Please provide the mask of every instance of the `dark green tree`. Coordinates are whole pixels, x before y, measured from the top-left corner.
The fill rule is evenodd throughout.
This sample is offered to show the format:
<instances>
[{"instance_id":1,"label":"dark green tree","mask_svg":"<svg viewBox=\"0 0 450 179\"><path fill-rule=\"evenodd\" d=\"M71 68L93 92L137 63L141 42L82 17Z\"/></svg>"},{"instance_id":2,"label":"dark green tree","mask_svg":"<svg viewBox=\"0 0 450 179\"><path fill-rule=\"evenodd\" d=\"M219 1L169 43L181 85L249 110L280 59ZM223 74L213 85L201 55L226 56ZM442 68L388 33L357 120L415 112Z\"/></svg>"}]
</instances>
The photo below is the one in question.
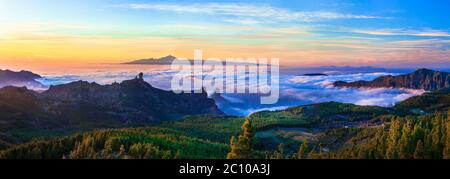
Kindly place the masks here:
<instances>
[{"instance_id":1,"label":"dark green tree","mask_svg":"<svg viewBox=\"0 0 450 179\"><path fill-rule=\"evenodd\" d=\"M445 139L445 145L443 153L443 158L446 159L450 159L450 111L449 109L447 116L447 121L445 126L446 130L446 136L444 137Z\"/></svg>"},{"instance_id":2,"label":"dark green tree","mask_svg":"<svg viewBox=\"0 0 450 179\"><path fill-rule=\"evenodd\" d=\"M399 157L402 159L409 159L413 157L412 155L414 151L413 147L411 147L410 140L410 136L412 128L412 124L409 119L408 121L404 126L402 131L402 135L399 141Z\"/></svg>"},{"instance_id":3,"label":"dark green tree","mask_svg":"<svg viewBox=\"0 0 450 179\"><path fill-rule=\"evenodd\" d=\"M419 140L416 147L414 154L414 159L424 159L424 149L423 142L420 140Z\"/></svg>"},{"instance_id":4,"label":"dark green tree","mask_svg":"<svg viewBox=\"0 0 450 179\"><path fill-rule=\"evenodd\" d=\"M388 133L388 140L386 154L386 158L389 159L398 159L398 141L401 136L402 130L403 125L400 119L395 119L397 118L393 119Z\"/></svg>"},{"instance_id":5,"label":"dark green tree","mask_svg":"<svg viewBox=\"0 0 450 179\"><path fill-rule=\"evenodd\" d=\"M110 140L108 140L105 144L104 149L102 155L102 157L105 159L112 159L113 157L112 141Z\"/></svg>"},{"instance_id":6,"label":"dark green tree","mask_svg":"<svg viewBox=\"0 0 450 179\"><path fill-rule=\"evenodd\" d=\"M253 146L255 132L252 126L252 120L249 118L247 118L241 128L242 129L242 133L238 138L236 143L236 138L233 136L230 141L230 148L231 150L229 154L228 152L227 159L251 159L253 156L252 150Z\"/></svg>"},{"instance_id":7,"label":"dark green tree","mask_svg":"<svg viewBox=\"0 0 450 179\"><path fill-rule=\"evenodd\" d=\"M126 157L126 151L124 145L121 145L119 151L119 156L121 159L125 159Z\"/></svg>"},{"instance_id":8,"label":"dark green tree","mask_svg":"<svg viewBox=\"0 0 450 179\"><path fill-rule=\"evenodd\" d=\"M297 159L303 159L305 156L306 151L308 147L308 141L306 140L304 140L303 144L300 146L299 151L297 154Z\"/></svg>"}]
</instances>

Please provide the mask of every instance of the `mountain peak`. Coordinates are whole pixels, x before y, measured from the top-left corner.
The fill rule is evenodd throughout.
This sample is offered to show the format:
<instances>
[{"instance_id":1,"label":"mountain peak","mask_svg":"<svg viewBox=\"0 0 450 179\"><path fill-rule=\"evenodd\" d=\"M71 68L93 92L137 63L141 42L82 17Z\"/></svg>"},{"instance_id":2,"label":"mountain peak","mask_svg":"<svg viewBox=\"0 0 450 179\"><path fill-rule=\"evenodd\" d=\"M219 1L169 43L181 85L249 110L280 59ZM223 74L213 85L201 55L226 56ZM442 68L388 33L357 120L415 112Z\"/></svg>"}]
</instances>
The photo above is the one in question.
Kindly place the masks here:
<instances>
[{"instance_id":1,"label":"mountain peak","mask_svg":"<svg viewBox=\"0 0 450 179\"><path fill-rule=\"evenodd\" d=\"M416 70L412 73L403 75L395 76L389 75L380 77L372 81L358 81L350 83L339 81L334 83L335 86L340 87L354 87L358 88L363 87L379 88L383 87L392 88L398 88L421 89L431 91L435 90L439 90L443 89L450 88L450 73L436 71L424 68Z\"/></svg>"},{"instance_id":2,"label":"mountain peak","mask_svg":"<svg viewBox=\"0 0 450 179\"><path fill-rule=\"evenodd\" d=\"M55 101L68 101L73 103L80 102L86 103L101 108L111 108L111 106L115 109L114 113L123 112L119 117L124 120L123 116L135 120L148 119L154 122L171 119L179 119L186 115L203 114L222 114L212 99L208 99L206 93L200 94L176 94L172 92L159 89L153 87L144 80L144 73L139 73L135 78L118 83L114 83L109 85L104 85L82 81L74 82L67 84L53 86L48 90L41 94L46 97Z\"/></svg>"},{"instance_id":3,"label":"mountain peak","mask_svg":"<svg viewBox=\"0 0 450 179\"><path fill-rule=\"evenodd\" d=\"M178 58L172 55L170 55L166 56L159 59L174 59Z\"/></svg>"},{"instance_id":4,"label":"mountain peak","mask_svg":"<svg viewBox=\"0 0 450 179\"><path fill-rule=\"evenodd\" d=\"M130 64L147 65L168 65L172 64L173 61L177 59L178 58L172 55L169 55L164 57L158 58L154 58L142 59L129 62L123 64Z\"/></svg>"},{"instance_id":5,"label":"mountain peak","mask_svg":"<svg viewBox=\"0 0 450 179\"><path fill-rule=\"evenodd\" d=\"M35 88L44 88L46 87L35 79L43 78L40 75L33 73L29 71L21 71L17 72L9 70L1 70L0 68L0 89L1 87L10 86L27 86Z\"/></svg>"},{"instance_id":6,"label":"mountain peak","mask_svg":"<svg viewBox=\"0 0 450 179\"><path fill-rule=\"evenodd\" d=\"M436 72L436 71L429 69L425 68L421 68L417 70L413 73L420 72L432 72L430 73Z\"/></svg>"},{"instance_id":7,"label":"mountain peak","mask_svg":"<svg viewBox=\"0 0 450 179\"><path fill-rule=\"evenodd\" d=\"M138 79L143 80L144 80L143 78L144 74L141 72L140 72L137 77Z\"/></svg>"}]
</instances>

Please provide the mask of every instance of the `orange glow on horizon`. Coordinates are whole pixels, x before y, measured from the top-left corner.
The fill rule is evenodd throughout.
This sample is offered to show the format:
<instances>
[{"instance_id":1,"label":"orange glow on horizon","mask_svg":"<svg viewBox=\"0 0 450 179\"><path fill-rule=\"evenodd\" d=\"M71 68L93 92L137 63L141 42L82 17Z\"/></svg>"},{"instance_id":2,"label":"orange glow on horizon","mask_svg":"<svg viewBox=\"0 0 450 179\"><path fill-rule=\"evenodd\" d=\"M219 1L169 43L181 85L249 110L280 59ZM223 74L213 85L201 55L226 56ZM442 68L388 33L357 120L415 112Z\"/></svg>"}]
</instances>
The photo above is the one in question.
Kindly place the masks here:
<instances>
[{"instance_id":1,"label":"orange glow on horizon","mask_svg":"<svg viewBox=\"0 0 450 179\"><path fill-rule=\"evenodd\" d=\"M95 64L116 64L144 58L155 58L172 55L182 58L192 59L196 49L203 50L204 58L212 57L221 59L232 58L279 58L282 66L303 66L301 67L328 65L349 66L361 66L389 64L405 62L412 62L417 64L446 61L450 51L418 51L414 49L396 50L384 49L348 51L344 50L312 48L292 48L287 44L254 44L248 45L228 44L218 44L197 39L169 38L156 37L146 38L117 38L74 36L60 36L45 34L17 34L8 39L0 40L0 68L17 68L21 67L40 68L57 68L83 66Z\"/></svg>"}]
</instances>

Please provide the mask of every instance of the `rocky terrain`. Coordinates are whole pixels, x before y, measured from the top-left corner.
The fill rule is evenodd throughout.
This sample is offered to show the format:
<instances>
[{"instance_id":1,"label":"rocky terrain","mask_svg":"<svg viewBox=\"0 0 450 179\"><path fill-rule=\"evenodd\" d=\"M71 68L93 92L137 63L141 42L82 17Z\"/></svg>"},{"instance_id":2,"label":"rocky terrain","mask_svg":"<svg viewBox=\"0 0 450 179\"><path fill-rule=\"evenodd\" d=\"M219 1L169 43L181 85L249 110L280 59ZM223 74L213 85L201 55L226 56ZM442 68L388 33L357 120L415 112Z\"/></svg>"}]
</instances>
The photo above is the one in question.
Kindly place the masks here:
<instances>
[{"instance_id":1,"label":"rocky terrain","mask_svg":"<svg viewBox=\"0 0 450 179\"><path fill-rule=\"evenodd\" d=\"M23 86L27 86L35 88L44 88L46 87L35 79L37 79L41 78L41 76L28 71L24 71L16 72L9 70L0 70L0 88L7 86L17 86L21 87Z\"/></svg>"},{"instance_id":2,"label":"rocky terrain","mask_svg":"<svg viewBox=\"0 0 450 179\"><path fill-rule=\"evenodd\" d=\"M349 82L339 81L334 83L334 86L339 87L343 87L360 88L364 87L371 88L380 88L384 87L391 88L398 88L421 89L429 91L444 89L450 88L450 73L442 72L435 71L427 69L421 69L409 74L397 76L390 76L392 75L380 77L372 81L359 81L348 83Z\"/></svg>"},{"instance_id":3,"label":"rocky terrain","mask_svg":"<svg viewBox=\"0 0 450 179\"><path fill-rule=\"evenodd\" d=\"M39 93L29 90L25 87L7 87L0 89L0 131L5 131L23 129L56 129L71 128L80 129L105 128L135 126L158 123L162 121L179 119L191 115L201 115L205 114L218 115L224 114L218 109L213 100L208 98L206 93L196 94L179 94L154 88L149 84L143 80L142 76L139 76L134 79L108 85L102 85L80 81L62 85L52 86L46 91Z\"/></svg>"}]
</instances>

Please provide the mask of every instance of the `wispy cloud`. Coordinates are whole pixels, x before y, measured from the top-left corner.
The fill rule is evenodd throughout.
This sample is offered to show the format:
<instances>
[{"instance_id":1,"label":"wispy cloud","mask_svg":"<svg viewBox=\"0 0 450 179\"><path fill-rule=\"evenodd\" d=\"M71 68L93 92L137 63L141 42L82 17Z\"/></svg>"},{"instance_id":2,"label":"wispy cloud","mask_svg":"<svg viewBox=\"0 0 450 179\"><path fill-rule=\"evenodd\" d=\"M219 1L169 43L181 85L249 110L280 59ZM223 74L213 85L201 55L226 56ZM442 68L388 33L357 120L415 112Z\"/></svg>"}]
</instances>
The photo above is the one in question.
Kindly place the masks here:
<instances>
[{"instance_id":1,"label":"wispy cloud","mask_svg":"<svg viewBox=\"0 0 450 179\"><path fill-rule=\"evenodd\" d=\"M387 45L393 46L397 46L411 48L436 48L434 49L444 48L449 49L450 47L450 40L432 39L426 39L424 40L407 40L395 41L384 43Z\"/></svg>"},{"instance_id":2,"label":"wispy cloud","mask_svg":"<svg viewBox=\"0 0 450 179\"><path fill-rule=\"evenodd\" d=\"M415 30L395 29L388 29L370 30L354 29L356 30L351 30L351 32L356 33L372 35L392 36L412 36L431 37L450 37L450 33L446 31L438 30L432 30L428 29L422 30Z\"/></svg>"},{"instance_id":3,"label":"wispy cloud","mask_svg":"<svg viewBox=\"0 0 450 179\"><path fill-rule=\"evenodd\" d=\"M263 5L231 3L214 3L192 4L183 4L149 3L145 3L141 4L133 4L121 5L117 7L145 10L168 11L180 13L200 13L216 15L224 15L236 17L247 20L243 23L249 22L249 18L259 19L276 22L281 21L319 21L324 20L347 19L381 19L385 17L343 13L336 12L318 11L307 12L309 11L294 11L267 5ZM243 22L242 20L235 22ZM254 22L255 20L250 21Z\"/></svg>"},{"instance_id":4,"label":"wispy cloud","mask_svg":"<svg viewBox=\"0 0 450 179\"><path fill-rule=\"evenodd\" d=\"M260 24L263 22L253 19L226 19L222 21L227 22L238 24L245 25L251 25Z\"/></svg>"}]
</instances>

